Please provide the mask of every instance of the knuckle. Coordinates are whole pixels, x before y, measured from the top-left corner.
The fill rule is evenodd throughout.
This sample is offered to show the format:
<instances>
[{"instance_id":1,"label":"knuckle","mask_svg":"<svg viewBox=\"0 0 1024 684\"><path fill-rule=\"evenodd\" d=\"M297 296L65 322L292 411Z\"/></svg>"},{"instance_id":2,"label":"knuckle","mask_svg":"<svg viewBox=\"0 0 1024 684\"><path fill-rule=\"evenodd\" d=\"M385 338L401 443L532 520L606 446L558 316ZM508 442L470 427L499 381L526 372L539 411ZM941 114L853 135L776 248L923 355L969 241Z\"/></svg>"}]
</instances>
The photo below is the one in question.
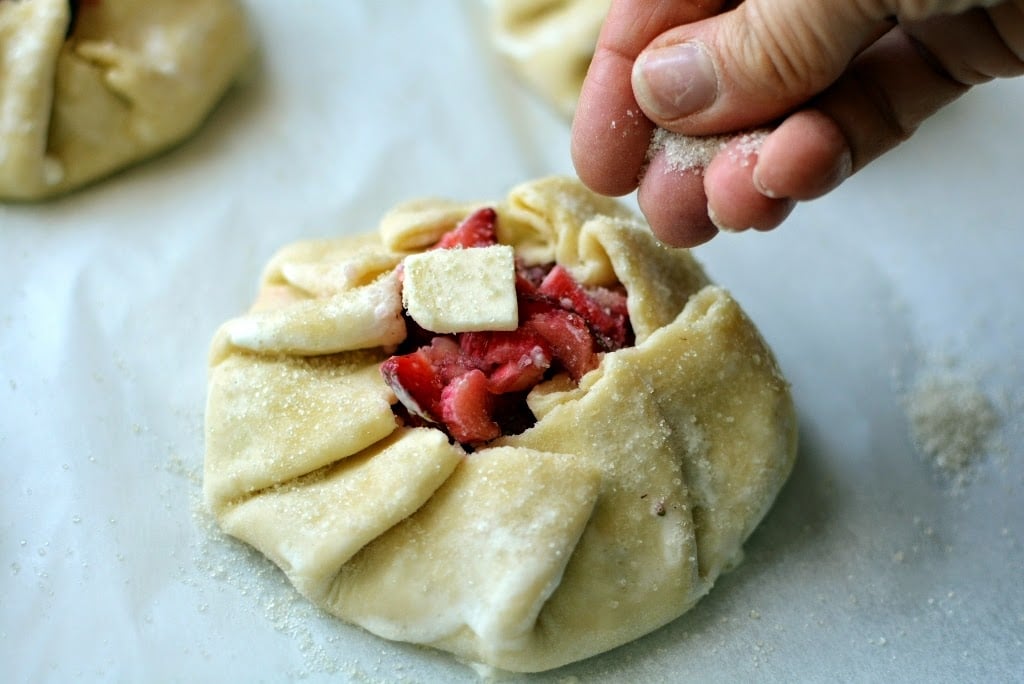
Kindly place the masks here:
<instances>
[{"instance_id":1,"label":"knuckle","mask_svg":"<svg viewBox=\"0 0 1024 684\"><path fill-rule=\"evenodd\" d=\"M979 8L954 17L937 17L921 22L911 22L900 25L910 38L920 57L937 73L965 85L976 85L998 78L1012 77L1024 73L1024 15L1019 4L1005 3L997 7L985 10Z\"/></svg>"},{"instance_id":2,"label":"knuckle","mask_svg":"<svg viewBox=\"0 0 1024 684\"><path fill-rule=\"evenodd\" d=\"M724 63L734 63L749 66L745 73L735 75L742 88L755 92L768 90L792 96L808 96L823 88L834 77L832 65L836 62L831 47L832 41L822 27L816 26L814 17L800 16L782 16L778 13L760 12L757 3L745 3L739 8L749 16L734 24L743 34L725 43L737 52L728 56Z\"/></svg>"},{"instance_id":3,"label":"knuckle","mask_svg":"<svg viewBox=\"0 0 1024 684\"><path fill-rule=\"evenodd\" d=\"M920 123L920 118L902 113L889 93L873 74L867 73L855 66L849 71L850 85L860 99L868 105L867 110L873 114L871 126L874 133L871 147L876 148L870 156L875 156L906 141L914 134Z\"/></svg>"},{"instance_id":4,"label":"knuckle","mask_svg":"<svg viewBox=\"0 0 1024 684\"><path fill-rule=\"evenodd\" d=\"M997 5L986 10L988 18L999 37L1012 57L1003 76L1017 76L1024 75L1024 0L1016 0Z\"/></svg>"},{"instance_id":5,"label":"knuckle","mask_svg":"<svg viewBox=\"0 0 1024 684\"><path fill-rule=\"evenodd\" d=\"M894 0L890 2L892 9L892 14L898 16L903 20L919 20L941 14L959 14L974 6L981 4L981 0Z\"/></svg>"}]
</instances>

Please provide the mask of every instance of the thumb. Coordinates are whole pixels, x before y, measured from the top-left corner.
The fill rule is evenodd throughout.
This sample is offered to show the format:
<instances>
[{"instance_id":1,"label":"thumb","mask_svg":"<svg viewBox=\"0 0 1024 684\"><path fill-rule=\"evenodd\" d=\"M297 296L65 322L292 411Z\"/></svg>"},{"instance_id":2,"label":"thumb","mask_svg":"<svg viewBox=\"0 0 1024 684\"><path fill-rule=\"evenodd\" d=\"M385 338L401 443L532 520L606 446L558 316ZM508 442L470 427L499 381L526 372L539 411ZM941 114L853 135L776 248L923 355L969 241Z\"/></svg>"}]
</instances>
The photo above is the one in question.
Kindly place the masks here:
<instances>
[{"instance_id":1,"label":"thumb","mask_svg":"<svg viewBox=\"0 0 1024 684\"><path fill-rule=\"evenodd\" d=\"M893 25L886 18L888 2L865 3L846 0L746 0L727 13L672 29L655 39L636 60L632 73L632 86L638 105L655 124L674 131L691 134L709 134L755 126L778 117L827 87L841 75L854 56Z\"/></svg>"}]
</instances>

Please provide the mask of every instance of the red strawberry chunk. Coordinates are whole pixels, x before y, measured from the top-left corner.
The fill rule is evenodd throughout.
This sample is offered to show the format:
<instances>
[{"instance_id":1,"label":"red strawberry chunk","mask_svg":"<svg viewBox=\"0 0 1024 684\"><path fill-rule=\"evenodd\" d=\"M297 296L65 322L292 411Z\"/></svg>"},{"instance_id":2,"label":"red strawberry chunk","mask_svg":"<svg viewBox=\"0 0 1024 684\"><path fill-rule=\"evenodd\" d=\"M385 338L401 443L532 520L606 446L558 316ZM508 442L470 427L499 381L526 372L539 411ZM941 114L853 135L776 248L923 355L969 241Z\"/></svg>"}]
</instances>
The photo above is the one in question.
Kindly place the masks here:
<instances>
[{"instance_id":1,"label":"red strawberry chunk","mask_svg":"<svg viewBox=\"0 0 1024 684\"><path fill-rule=\"evenodd\" d=\"M513 361L517 362L527 356L528 363L550 363L550 350L541 336L527 329L521 328L514 331L472 332L460 335L460 350L477 368L487 369ZM539 359L546 356L546 361Z\"/></svg>"},{"instance_id":2,"label":"red strawberry chunk","mask_svg":"<svg viewBox=\"0 0 1024 684\"><path fill-rule=\"evenodd\" d=\"M501 427L492 419L493 401L487 387L487 377L479 370L474 369L452 380L443 390L441 400L443 421L455 439L464 444L474 444L489 441L501 435Z\"/></svg>"},{"instance_id":3,"label":"red strawberry chunk","mask_svg":"<svg viewBox=\"0 0 1024 684\"><path fill-rule=\"evenodd\" d=\"M560 265L555 265L540 284L539 291L557 301L562 308L578 313L591 327L607 350L621 349L628 342L628 313L625 309L625 297L620 301L616 299L611 301L612 291L602 289L601 300L586 290Z\"/></svg>"},{"instance_id":4,"label":"red strawberry chunk","mask_svg":"<svg viewBox=\"0 0 1024 684\"><path fill-rule=\"evenodd\" d=\"M595 287L587 290L588 293L593 300L612 315L622 317L627 320L629 315L628 308L627 297L625 291L621 289L611 289L603 287Z\"/></svg>"},{"instance_id":5,"label":"red strawberry chunk","mask_svg":"<svg viewBox=\"0 0 1024 684\"><path fill-rule=\"evenodd\" d=\"M583 318L574 312L553 307L548 311L533 313L523 325L543 337L553 350L554 357L558 359L572 378L578 382L580 378L598 365L599 359L595 346L595 339Z\"/></svg>"},{"instance_id":6,"label":"red strawberry chunk","mask_svg":"<svg viewBox=\"0 0 1024 684\"><path fill-rule=\"evenodd\" d=\"M471 359L464 355L459 344L452 337L442 336L435 336L428 345L419 349L432 365L442 384L446 385L453 379L476 367Z\"/></svg>"},{"instance_id":7,"label":"red strawberry chunk","mask_svg":"<svg viewBox=\"0 0 1024 684\"><path fill-rule=\"evenodd\" d=\"M488 390L495 394L502 394L526 391L538 384L544 377L547 369L550 365L550 356L544 365L530 361L523 362L528 358L524 356L521 360L507 362L493 370L488 378Z\"/></svg>"},{"instance_id":8,"label":"red strawberry chunk","mask_svg":"<svg viewBox=\"0 0 1024 684\"><path fill-rule=\"evenodd\" d=\"M537 289L552 268L552 264L527 266L517 260L516 264L517 284L517 291L521 293L531 294L535 294Z\"/></svg>"},{"instance_id":9,"label":"red strawberry chunk","mask_svg":"<svg viewBox=\"0 0 1024 684\"><path fill-rule=\"evenodd\" d=\"M419 416L429 421L436 422L441 415L441 402L443 383L427 355L421 349L415 352L399 356L393 356L384 361L381 366L381 372L386 383L392 390L400 402L411 414Z\"/></svg>"},{"instance_id":10,"label":"red strawberry chunk","mask_svg":"<svg viewBox=\"0 0 1024 684\"><path fill-rule=\"evenodd\" d=\"M435 244L434 248L459 248L484 247L497 244L496 224L497 218L496 211L492 208L482 208L469 215L455 228L443 235L439 241Z\"/></svg>"},{"instance_id":11,"label":"red strawberry chunk","mask_svg":"<svg viewBox=\"0 0 1024 684\"><path fill-rule=\"evenodd\" d=\"M489 377L489 390L496 394L528 390L540 381L551 364L553 358L551 348L544 338L535 332L522 327L515 331L480 332L466 333L460 336L461 350L476 367L482 369Z\"/></svg>"}]
</instances>

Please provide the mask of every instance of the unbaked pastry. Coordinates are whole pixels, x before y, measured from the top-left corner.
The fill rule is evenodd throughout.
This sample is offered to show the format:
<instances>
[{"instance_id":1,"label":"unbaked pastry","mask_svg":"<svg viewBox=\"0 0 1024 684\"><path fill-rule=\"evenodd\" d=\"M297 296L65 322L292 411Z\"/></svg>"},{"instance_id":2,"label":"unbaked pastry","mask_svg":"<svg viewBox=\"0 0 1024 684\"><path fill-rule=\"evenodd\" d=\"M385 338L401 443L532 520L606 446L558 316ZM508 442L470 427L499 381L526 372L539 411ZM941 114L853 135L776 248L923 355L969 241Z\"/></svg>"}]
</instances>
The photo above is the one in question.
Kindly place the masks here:
<instances>
[{"instance_id":1,"label":"unbaked pastry","mask_svg":"<svg viewBox=\"0 0 1024 684\"><path fill-rule=\"evenodd\" d=\"M386 216L375 234L293 244L269 261L253 310L222 325L212 342L206 424L205 499L224 531L258 548L283 570L301 593L330 613L384 637L446 649L462 659L514 671L541 671L579 660L640 637L686 612L741 555L741 546L768 509L793 466L797 426L787 385L762 337L727 292L711 284L688 251L665 248L631 213L570 179L550 178L523 184L491 207L497 239L515 248L519 272L563 268L588 292L624 292L632 340L597 355L597 365L574 380L568 372L545 376L526 397L535 423L464 448L439 426L412 414L416 404L386 381L380 368L418 331L401 306L402 261L425 252L489 210L480 205L425 199L400 206Z\"/></svg>"},{"instance_id":2,"label":"unbaked pastry","mask_svg":"<svg viewBox=\"0 0 1024 684\"><path fill-rule=\"evenodd\" d=\"M575 110L582 84L594 52L601 26L611 4L611 0L490 0L493 14L491 31L496 48L512 65L523 80L556 106L562 113L571 116Z\"/></svg>"},{"instance_id":3,"label":"unbaked pastry","mask_svg":"<svg viewBox=\"0 0 1024 684\"><path fill-rule=\"evenodd\" d=\"M0 0L0 200L35 200L64 193L175 144L197 128L236 77L252 49L245 15L234 0Z\"/></svg>"}]
</instances>

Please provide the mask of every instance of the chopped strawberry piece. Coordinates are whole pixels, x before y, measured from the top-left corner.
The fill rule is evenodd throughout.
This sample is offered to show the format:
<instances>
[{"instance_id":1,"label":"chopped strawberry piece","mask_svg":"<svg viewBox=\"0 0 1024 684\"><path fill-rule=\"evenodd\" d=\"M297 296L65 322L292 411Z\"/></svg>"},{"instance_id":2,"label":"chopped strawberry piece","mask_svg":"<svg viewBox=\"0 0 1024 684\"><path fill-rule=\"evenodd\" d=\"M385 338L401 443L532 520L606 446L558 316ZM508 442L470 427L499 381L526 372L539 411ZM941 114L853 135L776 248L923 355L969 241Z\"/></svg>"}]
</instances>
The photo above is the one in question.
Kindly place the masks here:
<instances>
[{"instance_id":1,"label":"chopped strawberry piece","mask_svg":"<svg viewBox=\"0 0 1024 684\"><path fill-rule=\"evenodd\" d=\"M542 336L552 349L555 357L559 360L571 377L578 382L580 378L598 365L599 359L595 346L595 339L583 318L576 313L555 307L547 311L539 311L531 315L524 324L526 328Z\"/></svg>"},{"instance_id":2,"label":"chopped strawberry piece","mask_svg":"<svg viewBox=\"0 0 1024 684\"><path fill-rule=\"evenodd\" d=\"M535 296L538 294L537 287L540 283L535 283L525 275L517 266L515 287L516 289L517 297L521 298L525 296Z\"/></svg>"},{"instance_id":3,"label":"chopped strawberry piece","mask_svg":"<svg viewBox=\"0 0 1024 684\"><path fill-rule=\"evenodd\" d=\"M492 355L492 347L496 346L501 337L498 332L465 332L458 335L460 350L463 355L474 360L474 365L482 368L489 364L497 363L499 360L490 360Z\"/></svg>"},{"instance_id":4,"label":"chopped strawberry piece","mask_svg":"<svg viewBox=\"0 0 1024 684\"><path fill-rule=\"evenodd\" d=\"M489 377L489 388L492 393L499 394L527 390L540 381L551 364L553 356L550 346L543 337L533 331L521 327L515 331L480 332L466 333L460 336L460 344L462 351L471 363L485 372Z\"/></svg>"},{"instance_id":5,"label":"chopped strawberry piece","mask_svg":"<svg viewBox=\"0 0 1024 684\"><path fill-rule=\"evenodd\" d=\"M552 264L525 266L517 260L516 266L517 280L517 291L531 294L535 293L538 288L552 268Z\"/></svg>"},{"instance_id":6,"label":"chopped strawberry piece","mask_svg":"<svg viewBox=\"0 0 1024 684\"><path fill-rule=\"evenodd\" d=\"M487 389L487 379L483 372L474 369L454 379L442 391L442 418L454 438L463 444L475 444L488 441L501 435L501 427L490 417L493 409L492 398Z\"/></svg>"},{"instance_id":7,"label":"chopped strawberry piece","mask_svg":"<svg viewBox=\"0 0 1024 684\"><path fill-rule=\"evenodd\" d=\"M548 356L542 366L538 361L529 361L527 356L515 361L508 362L493 370L488 378L488 390L495 394L502 394L526 391L530 389L542 380L550 364L550 357Z\"/></svg>"},{"instance_id":8,"label":"chopped strawberry piece","mask_svg":"<svg viewBox=\"0 0 1024 684\"><path fill-rule=\"evenodd\" d=\"M429 345L421 348L420 350L432 365L442 384L446 385L453 379L476 367L463 353L458 342L453 338L445 336L435 336Z\"/></svg>"},{"instance_id":9,"label":"chopped strawberry piece","mask_svg":"<svg viewBox=\"0 0 1024 684\"><path fill-rule=\"evenodd\" d=\"M498 243L496 231L497 214L493 208L482 208L469 215L455 228L447 233L435 244L435 248L459 248L484 247L494 245Z\"/></svg>"},{"instance_id":10,"label":"chopped strawberry piece","mask_svg":"<svg viewBox=\"0 0 1024 684\"><path fill-rule=\"evenodd\" d=\"M486 369L512 361L517 361L527 356L531 362L537 361L538 353L550 360L550 350L541 336L529 330L521 328L513 331L477 332L464 333L460 336L460 347L462 354L471 359L475 367ZM534 350L540 346L539 352Z\"/></svg>"},{"instance_id":11,"label":"chopped strawberry piece","mask_svg":"<svg viewBox=\"0 0 1024 684\"><path fill-rule=\"evenodd\" d=\"M629 319L628 309L627 296L624 290L620 288L616 289L612 289L603 287L594 287L587 290L591 298L607 311L613 315Z\"/></svg>"},{"instance_id":12,"label":"chopped strawberry piece","mask_svg":"<svg viewBox=\"0 0 1024 684\"><path fill-rule=\"evenodd\" d=\"M596 292L598 288L589 291L579 284L566 269L559 265L555 265L544 279L539 288L540 292L553 298L563 308L578 313L591 327L606 350L613 350L621 348L626 345L628 337L628 313L625 309L625 296L621 301L611 300L612 290L602 290L601 301L591 292Z\"/></svg>"},{"instance_id":13,"label":"chopped strawberry piece","mask_svg":"<svg viewBox=\"0 0 1024 684\"><path fill-rule=\"evenodd\" d=\"M443 384L440 377L436 372L429 358L421 349L410 354L390 357L381 364L381 372L386 383L391 388L402 405L412 414L436 423L441 413L441 399Z\"/></svg>"}]
</instances>

